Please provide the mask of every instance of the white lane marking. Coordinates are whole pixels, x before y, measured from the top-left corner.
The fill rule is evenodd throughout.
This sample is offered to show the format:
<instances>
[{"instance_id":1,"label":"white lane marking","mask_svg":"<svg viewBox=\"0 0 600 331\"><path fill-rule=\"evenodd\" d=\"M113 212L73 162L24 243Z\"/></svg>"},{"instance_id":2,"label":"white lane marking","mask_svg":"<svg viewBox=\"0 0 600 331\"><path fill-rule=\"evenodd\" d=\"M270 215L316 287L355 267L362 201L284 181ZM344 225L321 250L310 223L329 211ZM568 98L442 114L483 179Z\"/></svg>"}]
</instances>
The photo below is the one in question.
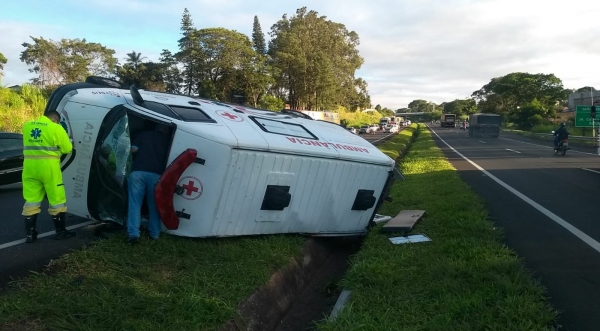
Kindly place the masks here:
<instances>
[{"instance_id":1,"label":"white lane marking","mask_svg":"<svg viewBox=\"0 0 600 331\"><path fill-rule=\"evenodd\" d=\"M480 141L478 142L483 143L485 144L486 142L480 140Z\"/></svg>"},{"instance_id":2,"label":"white lane marking","mask_svg":"<svg viewBox=\"0 0 600 331\"><path fill-rule=\"evenodd\" d=\"M520 152L515 150L509 149L508 148L505 150L511 151L517 153L522 153Z\"/></svg>"},{"instance_id":3,"label":"white lane marking","mask_svg":"<svg viewBox=\"0 0 600 331\"><path fill-rule=\"evenodd\" d=\"M439 136L434 130L427 125L428 128L446 145L457 154L476 168L481 171L490 178L527 203L558 224L562 226L581 240L598 252L600 252L600 243L595 240L563 219L558 216L507 184L502 181L471 160L460 153Z\"/></svg>"},{"instance_id":4,"label":"white lane marking","mask_svg":"<svg viewBox=\"0 0 600 331\"><path fill-rule=\"evenodd\" d=\"M600 171L598 171L590 169L584 168L580 168L583 170L595 173L600 174Z\"/></svg>"},{"instance_id":5,"label":"white lane marking","mask_svg":"<svg viewBox=\"0 0 600 331\"><path fill-rule=\"evenodd\" d=\"M25 243L26 239L22 239L14 241L3 244L0 244L0 249L4 249L10 247L20 244ZM88 225L93 224L98 222L96 221L89 221L67 227L65 228L69 230L70 230L82 227ZM55 231L50 231L40 234L37 235L38 239L41 238L49 236L55 234Z\"/></svg>"},{"instance_id":6,"label":"white lane marking","mask_svg":"<svg viewBox=\"0 0 600 331\"><path fill-rule=\"evenodd\" d=\"M521 143L530 145L553 149L553 147L549 146L542 145L525 142L508 138L500 137L498 138L503 139ZM584 154L597 156L597 154L585 152L578 151L571 149L568 151L572 152Z\"/></svg>"},{"instance_id":7,"label":"white lane marking","mask_svg":"<svg viewBox=\"0 0 600 331\"><path fill-rule=\"evenodd\" d=\"M375 143L388 137L397 133L399 133L397 132L395 133L391 133L381 138L371 142L371 144L375 144Z\"/></svg>"}]
</instances>

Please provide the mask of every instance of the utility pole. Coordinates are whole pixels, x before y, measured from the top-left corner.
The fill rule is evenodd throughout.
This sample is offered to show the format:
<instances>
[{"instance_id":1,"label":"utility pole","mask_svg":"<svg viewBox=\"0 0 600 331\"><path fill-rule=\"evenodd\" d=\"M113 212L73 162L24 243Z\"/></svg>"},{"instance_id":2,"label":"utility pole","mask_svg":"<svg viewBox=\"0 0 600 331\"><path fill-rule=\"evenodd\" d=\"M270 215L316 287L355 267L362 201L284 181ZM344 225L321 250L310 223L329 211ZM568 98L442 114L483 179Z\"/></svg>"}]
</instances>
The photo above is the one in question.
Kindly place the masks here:
<instances>
[{"instance_id":1,"label":"utility pole","mask_svg":"<svg viewBox=\"0 0 600 331\"><path fill-rule=\"evenodd\" d=\"M595 112L594 110L594 114L592 117L592 137L596 137L595 119ZM592 87L590 87L591 103L592 107L595 109L593 97L593 92Z\"/></svg>"}]
</instances>

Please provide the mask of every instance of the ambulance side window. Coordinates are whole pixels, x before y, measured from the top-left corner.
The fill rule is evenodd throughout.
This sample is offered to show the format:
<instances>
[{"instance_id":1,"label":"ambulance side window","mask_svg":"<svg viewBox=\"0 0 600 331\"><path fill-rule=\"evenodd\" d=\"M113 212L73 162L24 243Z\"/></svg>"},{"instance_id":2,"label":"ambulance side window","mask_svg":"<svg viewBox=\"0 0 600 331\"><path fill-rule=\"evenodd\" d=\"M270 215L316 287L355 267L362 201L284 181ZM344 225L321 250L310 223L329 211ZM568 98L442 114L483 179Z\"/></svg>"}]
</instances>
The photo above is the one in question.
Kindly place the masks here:
<instances>
[{"instance_id":1,"label":"ambulance side window","mask_svg":"<svg viewBox=\"0 0 600 331\"><path fill-rule=\"evenodd\" d=\"M130 172L132 159L130 151L131 145L128 121L127 115L124 115L114 126L100 148L100 161L117 181L120 185L124 184L125 179Z\"/></svg>"}]
</instances>

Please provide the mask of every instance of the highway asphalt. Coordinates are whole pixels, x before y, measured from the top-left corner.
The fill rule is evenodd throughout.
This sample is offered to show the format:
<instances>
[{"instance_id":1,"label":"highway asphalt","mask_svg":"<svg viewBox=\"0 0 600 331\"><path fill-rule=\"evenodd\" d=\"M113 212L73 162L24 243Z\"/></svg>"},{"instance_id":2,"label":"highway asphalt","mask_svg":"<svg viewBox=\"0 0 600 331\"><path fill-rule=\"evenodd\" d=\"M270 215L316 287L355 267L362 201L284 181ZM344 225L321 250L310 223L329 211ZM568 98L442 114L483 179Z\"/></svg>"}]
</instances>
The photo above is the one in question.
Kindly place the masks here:
<instances>
[{"instance_id":1,"label":"highway asphalt","mask_svg":"<svg viewBox=\"0 0 600 331\"><path fill-rule=\"evenodd\" d=\"M52 220L47 211L48 206L46 200L42 206L42 212L38 218L38 231L41 237L34 244L24 244L25 231L21 212L24 201L22 197L22 187L20 183L10 185L0 186L0 205L2 209L0 237L0 288L13 278L25 275L31 270L40 271L50 260L70 251L78 248L96 238L94 234L95 226L90 224L89 220L67 214L67 228L77 232L77 237L59 241L53 240L54 228Z\"/></svg>"},{"instance_id":2,"label":"highway asphalt","mask_svg":"<svg viewBox=\"0 0 600 331\"><path fill-rule=\"evenodd\" d=\"M563 326L560 330L600 330L600 281L600 234L598 200L600 193L596 186L600 183L600 159L596 149L582 147L570 149L565 156L555 155L549 144L514 134L501 133L500 138L468 138L464 130L457 128L441 128L437 125L429 125L438 145L459 172L462 179L484 199L493 222L504 230L506 244L522 258L525 264L548 290L550 301L561 314L558 324Z\"/></svg>"}]
</instances>

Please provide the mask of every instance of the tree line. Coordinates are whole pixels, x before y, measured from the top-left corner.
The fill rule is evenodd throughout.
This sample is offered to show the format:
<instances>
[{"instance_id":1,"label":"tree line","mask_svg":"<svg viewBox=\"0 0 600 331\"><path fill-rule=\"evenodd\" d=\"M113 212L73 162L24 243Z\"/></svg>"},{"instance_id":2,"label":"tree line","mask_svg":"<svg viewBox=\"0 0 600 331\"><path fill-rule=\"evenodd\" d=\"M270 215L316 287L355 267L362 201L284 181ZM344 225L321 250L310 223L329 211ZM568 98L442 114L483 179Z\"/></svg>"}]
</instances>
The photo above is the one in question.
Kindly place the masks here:
<instances>
[{"instance_id":1,"label":"tree line","mask_svg":"<svg viewBox=\"0 0 600 331\"><path fill-rule=\"evenodd\" d=\"M31 82L44 89L51 89L62 84L82 81L89 75L108 77L144 89L196 96L228 102L243 103L251 106L277 110L283 109L286 103L293 109L320 110L336 110L340 105L351 111L370 107L370 99L366 81L354 75L364 62L357 49L359 37L356 32L348 30L343 24L334 22L303 6L295 11L295 15L289 17L285 13L271 28L269 34L271 38L267 45L258 17L254 16L252 37L221 27L196 29L187 7L183 13L180 26L181 34L176 52L163 48L158 61L150 61L135 50L128 54L125 63L120 64L113 49L84 39L64 39L57 41L36 37L22 44L24 48L19 59L32 67L28 70L37 75ZM0 71L6 61L0 56Z\"/></svg>"},{"instance_id":2,"label":"tree line","mask_svg":"<svg viewBox=\"0 0 600 331\"><path fill-rule=\"evenodd\" d=\"M537 125L548 124L556 117L557 113L568 107L568 95L577 92L590 93L597 90L593 87L587 86L576 89L565 88L561 80L553 74L515 72L502 76L493 78L479 89L473 92L469 98L459 99L439 104L420 99L411 101L406 108L397 109L396 112L425 112L425 119L430 120L439 119L442 113L448 113L455 114L461 118L465 118L474 113L493 113L501 115L505 122L515 124L518 128L527 130Z\"/></svg>"}]
</instances>

